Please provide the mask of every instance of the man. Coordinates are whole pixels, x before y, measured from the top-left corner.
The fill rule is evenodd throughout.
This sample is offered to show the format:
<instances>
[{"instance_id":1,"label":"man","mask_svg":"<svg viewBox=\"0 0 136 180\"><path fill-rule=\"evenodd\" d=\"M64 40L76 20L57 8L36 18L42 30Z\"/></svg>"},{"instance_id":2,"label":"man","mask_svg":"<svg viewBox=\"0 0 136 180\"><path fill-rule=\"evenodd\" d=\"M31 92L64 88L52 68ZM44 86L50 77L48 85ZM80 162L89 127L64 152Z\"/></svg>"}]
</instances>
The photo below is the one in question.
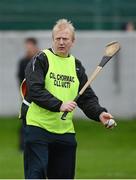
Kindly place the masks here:
<instances>
[{"instance_id":1,"label":"man","mask_svg":"<svg viewBox=\"0 0 136 180\"><path fill-rule=\"evenodd\" d=\"M25 48L26 52L24 53L26 53L24 57L23 58L19 60L17 72L17 76L19 84L19 86L20 86L25 77L25 69L28 63L32 58L35 54L37 54L39 50L37 40L35 38L31 37L27 38L25 40ZM24 144L23 141L23 127L22 124L19 130L19 149L22 150L24 149L23 144Z\"/></svg>"},{"instance_id":2,"label":"man","mask_svg":"<svg viewBox=\"0 0 136 180\"><path fill-rule=\"evenodd\" d=\"M28 65L26 69L26 74L27 94L25 97L25 101L30 104L26 115L25 138L24 164L25 172L25 178L36 179L44 178L55 179L73 179L75 174L76 144L75 133L72 121L73 111L77 105L79 106L88 117L94 120L102 122L105 125L112 116L107 110L99 105L98 99L93 90L89 86L76 103L73 100L87 80L87 77L84 69L80 61L70 54L69 55L70 50L74 43L75 39L75 34L73 25L65 19L60 19L53 28L52 35L53 44L52 48L44 50L38 54ZM65 110L69 112L66 120L61 120L61 116ZM111 125L114 126L115 123Z\"/></svg>"},{"instance_id":3,"label":"man","mask_svg":"<svg viewBox=\"0 0 136 180\"><path fill-rule=\"evenodd\" d=\"M28 63L32 58L32 57L38 53L39 51L38 44L36 39L32 37L28 37L30 38L26 38L25 41L25 48L26 52L24 53L26 53L24 57L23 58L19 60L18 69L17 75L19 82L19 84L20 86L25 77L25 69Z\"/></svg>"}]
</instances>

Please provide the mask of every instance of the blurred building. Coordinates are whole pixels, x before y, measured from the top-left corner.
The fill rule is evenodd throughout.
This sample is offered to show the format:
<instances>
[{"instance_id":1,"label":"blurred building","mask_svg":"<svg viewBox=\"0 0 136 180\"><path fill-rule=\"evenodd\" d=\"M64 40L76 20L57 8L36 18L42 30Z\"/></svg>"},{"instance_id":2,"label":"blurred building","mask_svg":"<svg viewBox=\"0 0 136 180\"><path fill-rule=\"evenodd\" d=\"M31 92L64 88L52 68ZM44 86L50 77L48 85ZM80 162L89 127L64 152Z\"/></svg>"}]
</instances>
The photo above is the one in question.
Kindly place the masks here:
<instances>
[{"instance_id":1,"label":"blurred building","mask_svg":"<svg viewBox=\"0 0 136 180\"><path fill-rule=\"evenodd\" d=\"M27 0L0 0L0 29L7 30L21 30L36 29L34 30L41 29L51 29L55 21L60 18L67 18L71 20L75 25L76 29L80 29L85 30L85 29L98 30L118 30L121 28L122 24L132 20L136 24L136 0Z\"/></svg>"}]
</instances>

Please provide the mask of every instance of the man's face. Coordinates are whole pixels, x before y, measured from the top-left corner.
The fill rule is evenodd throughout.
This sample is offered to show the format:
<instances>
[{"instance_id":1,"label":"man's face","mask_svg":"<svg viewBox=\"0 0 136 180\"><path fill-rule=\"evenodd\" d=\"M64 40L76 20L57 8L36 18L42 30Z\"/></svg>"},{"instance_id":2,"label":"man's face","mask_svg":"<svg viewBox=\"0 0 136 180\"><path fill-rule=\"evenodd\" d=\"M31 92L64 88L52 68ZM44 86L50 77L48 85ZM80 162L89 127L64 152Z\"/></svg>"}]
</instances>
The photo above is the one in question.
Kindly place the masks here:
<instances>
[{"instance_id":1,"label":"man's face","mask_svg":"<svg viewBox=\"0 0 136 180\"><path fill-rule=\"evenodd\" d=\"M26 44L25 44L27 56L31 58L32 57L36 54L38 49L36 45L31 42L26 42Z\"/></svg>"},{"instance_id":2,"label":"man's face","mask_svg":"<svg viewBox=\"0 0 136 180\"><path fill-rule=\"evenodd\" d=\"M72 32L67 28L63 29L65 30L59 30L54 32L53 37L53 48L56 54L63 57L67 57L69 53L71 47L72 47L74 40L72 34Z\"/></svg>"}]
</instances>

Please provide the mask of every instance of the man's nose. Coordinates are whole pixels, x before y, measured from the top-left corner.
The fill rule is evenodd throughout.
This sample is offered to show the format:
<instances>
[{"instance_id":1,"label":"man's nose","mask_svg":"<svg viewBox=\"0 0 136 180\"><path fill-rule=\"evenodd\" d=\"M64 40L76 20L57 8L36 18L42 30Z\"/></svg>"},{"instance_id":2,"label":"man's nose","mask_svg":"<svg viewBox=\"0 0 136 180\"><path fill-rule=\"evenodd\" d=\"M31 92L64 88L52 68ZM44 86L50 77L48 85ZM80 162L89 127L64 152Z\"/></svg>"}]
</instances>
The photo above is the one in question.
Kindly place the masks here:
<instances>
[{"instance_id":1,"label":"man's nose","mask_svg":"<svg viewBox=\"0 0 136 180\"><path fill-rule=\"evenodd\" d=\"M60 44L63 44L64 42L62 38L60 40Z\"/></svg>"}]
</instances>

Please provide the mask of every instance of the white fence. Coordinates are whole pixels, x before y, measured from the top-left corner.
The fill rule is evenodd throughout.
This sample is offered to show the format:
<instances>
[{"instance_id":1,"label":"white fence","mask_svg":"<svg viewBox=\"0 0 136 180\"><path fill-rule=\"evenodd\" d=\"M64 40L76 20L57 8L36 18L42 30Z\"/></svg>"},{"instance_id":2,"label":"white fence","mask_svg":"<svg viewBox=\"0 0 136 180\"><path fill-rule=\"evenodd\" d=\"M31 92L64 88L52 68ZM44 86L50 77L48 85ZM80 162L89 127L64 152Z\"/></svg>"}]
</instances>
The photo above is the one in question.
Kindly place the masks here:
<instances>
[{"instance_id":1,"label":"white fence","mask_svg":"<svg viewBox=\"0 0 136 180\"><path fill-rule=\"evenodd\" d=\"M116 32L100 31L96 32L84 31L80 31L82 32L77 32L75 45L72 50L72 54L82 61L82 63L85 67L88 75L92 72L100 61L103 54L105 45L109 42L115 40L119 41L122 47L121 52L106 65L101 73L94 82L92 86L96 93L99 98L100 104L106 107L114 116L123 117L132 117L136 116L136 95L135 97L136 89L136 32L129 33L125 32ZM6 32L0 31L0 115L14 115L18 113L20 108L20 98L17 81L17 76L16 78L18 60L24 55L24 39L27 37L36 37L39 42L39 47L42 49L47 48L51 46L51 31L26 31L16 32L18 31ZM76 110L76 116L83 116L80 110Z\"/></svg>"}]
</instances>

